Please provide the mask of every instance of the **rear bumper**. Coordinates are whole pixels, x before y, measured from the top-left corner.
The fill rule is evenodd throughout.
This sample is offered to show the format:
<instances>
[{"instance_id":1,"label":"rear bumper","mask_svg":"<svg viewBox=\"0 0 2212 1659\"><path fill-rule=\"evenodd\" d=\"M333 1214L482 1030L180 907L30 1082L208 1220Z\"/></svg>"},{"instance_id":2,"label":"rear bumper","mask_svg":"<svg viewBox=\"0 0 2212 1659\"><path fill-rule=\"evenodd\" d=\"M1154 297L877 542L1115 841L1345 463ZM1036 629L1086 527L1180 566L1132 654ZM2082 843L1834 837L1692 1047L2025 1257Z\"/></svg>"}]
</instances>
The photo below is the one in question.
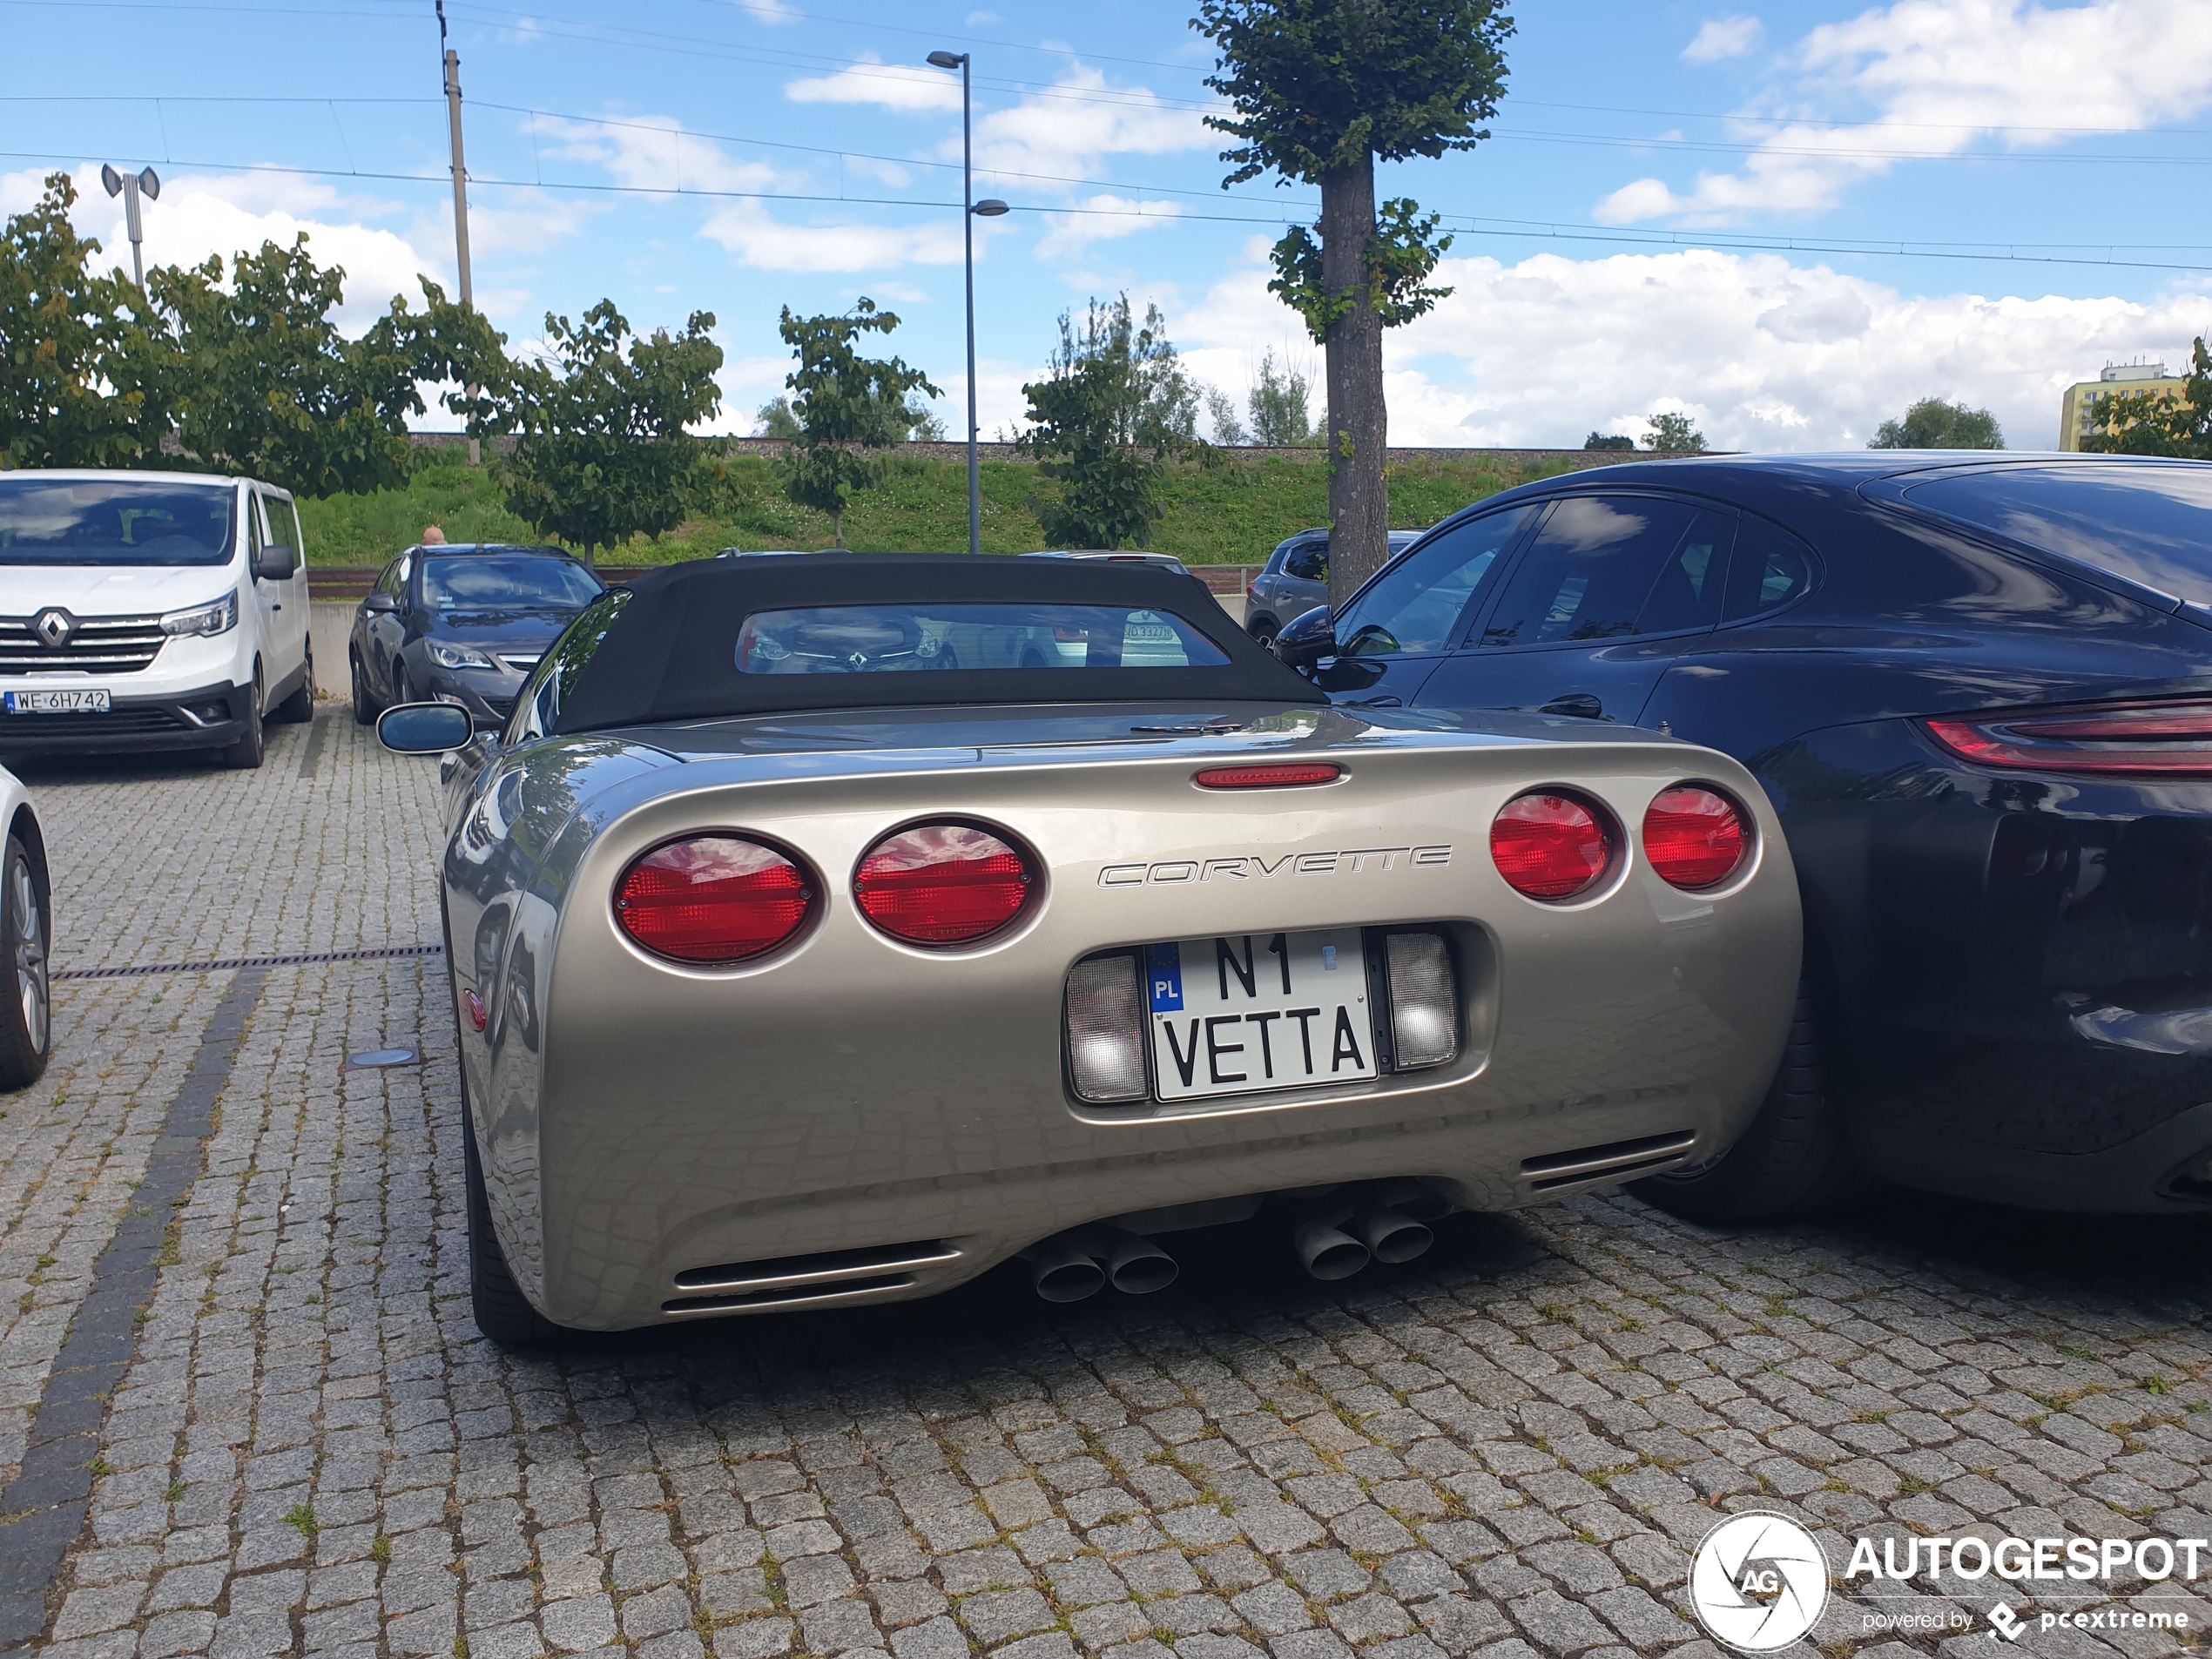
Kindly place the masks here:
<instances>
[{"instance_id":1,"label":"rear bumper","mask_svg":"<svg viewBox=\"0 0 2212 1659\"><path fill-rule=\"evenodd\" d=\"M2212 1157L2212 1102L2186 1108L2163 1122L2115 1145L2078 1154L2058 1153L2012 1145L1919 1136L1861 1136L1861 1149L1877 1172L1900 1184L2032 1209L2090 1213L2201 1213L2212 1208L2212 1185L2188 1174Z\"/></svg>"},{"instance_id":2,"label":"rear bumper","mask_svg":"<svg viewBox=\"0 0 2212 1659\"><path fill-rule=\"evenodd\" d=\"M2151 1212L2212 1206L2212 1193L2177 1193L2168 1179L2180 1164L2212 1149L2212 785L1993 775L1943 756L1905 720L1814 733L1769 786L1797 796L1784 810L1823 981L1824 1036L1858 1147L1878 1171L1905 1184L2005 1203L2077 1211ZM1817 779L1840 793L1816 799L1791 787Z\"/></svg>"},{"instance_id":3,"label":"rear bumper","mask_svg":"<svg viewBox=\"0 0 2212 1659\"><path fill-rule=\"evenodd\" d=\"M0 714L0 755L90 754L220 748L236 743L245 735L250 688L219 683L194 689L153 696L113 696L110 711L104 714Z\"/></svg>"}]
</instances>

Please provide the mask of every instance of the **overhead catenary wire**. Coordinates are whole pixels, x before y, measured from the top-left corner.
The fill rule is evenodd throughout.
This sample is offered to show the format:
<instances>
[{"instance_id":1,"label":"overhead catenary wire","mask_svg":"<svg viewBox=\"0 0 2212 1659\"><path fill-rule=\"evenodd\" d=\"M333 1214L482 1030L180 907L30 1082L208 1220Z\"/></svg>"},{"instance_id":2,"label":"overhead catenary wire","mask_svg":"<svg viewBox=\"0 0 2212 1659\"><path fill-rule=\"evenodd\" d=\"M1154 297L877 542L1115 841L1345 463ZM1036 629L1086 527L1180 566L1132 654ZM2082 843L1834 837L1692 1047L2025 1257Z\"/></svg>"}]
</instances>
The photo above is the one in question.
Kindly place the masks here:
<instances>
[{"instance_id":1,"label":"overhead catenary wire","mask_svg":"<svg viewBox=\"0 0 2212 1659\"><path fill-rule=\"evenodd\" d=\"M1445 228L1476 235L1527 240L1590 243L1689 251L1703 248L1721 252L1784 252L1831 255L1946 260L2006 264L2080 266L2192 273L2212 269L2212 263L2087 257L2090 247L2190 251L2202 245L1996 243L1973 244L1850 241L1839 239L1594 227L1540 221L1500 220L1439 210ZM578 181L551 184L482 176L470 170L471 186L681 199L685 198L950 210L962 206L958 201L912 198L862 198L811 192L745 191L698 186L640 185ZM1285 226L1305 222L1298 214L1256 215L1015 202L1010 212L1081 217L1148 218L1162 221ZM346 170L185 159L172 165L243 172L430 185L447 183L434 173ZM50 152L0 151L0 158L60 161L82 159ZM2075 250L2066 253L2022 253L2020 249L2054 246Z\"/></svg>"}]
</instances>

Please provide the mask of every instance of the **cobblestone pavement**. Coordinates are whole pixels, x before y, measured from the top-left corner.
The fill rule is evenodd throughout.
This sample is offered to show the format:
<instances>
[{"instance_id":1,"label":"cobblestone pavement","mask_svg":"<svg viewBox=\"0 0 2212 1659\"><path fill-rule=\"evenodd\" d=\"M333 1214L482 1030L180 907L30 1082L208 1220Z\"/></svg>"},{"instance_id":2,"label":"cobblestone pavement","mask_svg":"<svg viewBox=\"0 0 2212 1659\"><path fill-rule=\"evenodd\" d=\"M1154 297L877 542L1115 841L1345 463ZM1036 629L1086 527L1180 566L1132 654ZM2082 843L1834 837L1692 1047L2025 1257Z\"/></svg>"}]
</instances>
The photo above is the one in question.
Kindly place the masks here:
<instances>
[{"instance_id":1,"label":"cobblestone pavement","mask_svg":"<svg viewBox=\"0 0 2212 1659\"><path fill-rule=\"evenodd\" d=\"M478 1339L468 1315L454 1042L437 961L377 960L260 968L199 1174L169 1230L127 1371L106 1402L87 1526L60 1569L41 1642L54 1659L311 1654L517 1659L623 1649L649 1659L757 1659L883 1649L895 1658L1422 1659L1713 1651L1689 1615L1684 1579L1693 1544L1732 1507L1777 1509L1817 1527L1840 1568L1856 1536L2212 1534L2206 1227L2192 1222L2070 1221L1902 1198L1828 1224L1723 1235L1685 1226L1622 1197L1453 1224L1429 1258L1328 1286L1297 1276L1281 1241L1245 1229L1184 1236L1184 1280L1161 1296L1048 1308L1002 1275L935 1302L840 1316L689 1325L507 1356ZM434 939L428 766L379 755L342 714L284 733L259 774L137 761L32 772L52 840L65 968L413 944ZM104 1246L130 1217L165 1115L234 974L217 971L63 984L57 1064L39 1088L0 1103L0 1476L17 1475L27 1429ZM2006 1590L2037 1654L2149 1656L2177 1646L2169 1631L2041 1629L2036 1614L2102 1607L2108 1586L2066 1584L2031 1603L1991 1581L1867 1585L1838 1589L1813 1640L1831 1653L1905 1654L1867 1615L1972 1609L1973 1634L1914 1633L1910 1646L1969 1659L1993 1652L1981 1614ZM2188 1586L2118 1580L2137 1607L2212 1618ZM348 1054L419 1046L420 1067L348 1071Z\"/></svg>"}]
</instances>

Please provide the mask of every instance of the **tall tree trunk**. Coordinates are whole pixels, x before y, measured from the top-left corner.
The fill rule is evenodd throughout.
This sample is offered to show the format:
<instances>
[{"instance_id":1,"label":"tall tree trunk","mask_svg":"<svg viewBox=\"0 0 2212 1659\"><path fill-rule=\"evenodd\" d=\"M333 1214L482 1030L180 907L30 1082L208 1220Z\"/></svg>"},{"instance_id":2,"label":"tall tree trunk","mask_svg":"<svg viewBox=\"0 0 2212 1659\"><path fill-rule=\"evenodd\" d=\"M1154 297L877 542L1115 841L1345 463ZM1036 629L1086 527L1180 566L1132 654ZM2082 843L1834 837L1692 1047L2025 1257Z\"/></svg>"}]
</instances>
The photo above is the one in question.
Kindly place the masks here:
<instances>
[{"instance_id":1,"label":"tall tree trunk","mask_svg":"<svg viewBox=\"0 0 2212 1659\"><path fill-rule=\"evenodd\" d=\"M1387 428L1382 372L1381 322L1367 294L1366 260L1375 226L1372 157L1364 156L1355 164L1327 170L1322 177L1323 284L1332 300L1356 289L1357 303L1331 326L1325 337L1331 524L1330 590L1332 608L1339 610L1387 557L1389 518L1386 475Z\"/></svg>"}]
</instances>

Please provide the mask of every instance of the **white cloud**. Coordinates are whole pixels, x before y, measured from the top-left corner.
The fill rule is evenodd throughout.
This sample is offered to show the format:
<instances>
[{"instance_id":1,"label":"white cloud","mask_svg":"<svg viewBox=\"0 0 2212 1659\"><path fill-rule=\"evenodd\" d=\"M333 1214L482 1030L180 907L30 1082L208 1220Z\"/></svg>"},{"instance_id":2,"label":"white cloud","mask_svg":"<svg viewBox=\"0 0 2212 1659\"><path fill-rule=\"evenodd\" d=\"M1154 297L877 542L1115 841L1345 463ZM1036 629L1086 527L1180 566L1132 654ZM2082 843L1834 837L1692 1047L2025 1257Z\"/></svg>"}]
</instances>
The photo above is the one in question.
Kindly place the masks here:
<instances>
[{"instance_id":1,"label":"white cloud","mask_svg":"<svg viewBox=\"0 0 2212 1659\"><path fill-rule=\"evenodd\" d=\"M805 14L784 0L737 0L738 7L758 21L772 25L795 24L804 21Z\"/></svg>"},{"instance_id":2,"label":"white cloud","mask_svg":"<svg viewBox=\"0 0 2212 1659\"><path fill-rule=\"evenodd\" d=\"M793 81L785 85L785 96L795 102L871 105L899 113L943 111L958 112L961 106L961 82L954 73L929 66L886 64L871 53L860 63L826 77Z\"/></svg>"},{"instance_id":3,"label":"white cloud","mask_svg":"<svg viewBox=\"0 0 2212 1659\"><path fill-rule=\"evenodd\" d=\"M706 220L699 234L720 244L744 264L761 269L790 272L871 272L909 265L958 265L965 257L960 225L934 222L901 226L862 223L793 225L775 219L760 202L737 200L718 207ZM992 227L978 225L979 258Z\"/></svg>"},{"instance_id":4,"label":"white cloud","mask_svg":"<svg viewBox=\"0 0 2212 1659\"><path fill-rule=\"evenodd\" d=\"M964 26L974 27L984 24L1001 23L1004 19L998 14L986 10L974 10L967 15Z\"/></svg>"},{"instance_id":5,"label":"white cloud","mask_svg":"<svg viewBox=\"0 0 2212 1659\"><path fill-rule=\"evenodd\" d=\"M768 164L733 158L714 141L685 132L675 118L638 113L594 123L536 115L524 124L549 155L598 165L624 185L652 190L770 191L786 182L784 175Z\"/></svg>"},{"instance_id":6,"label":"white cloud","mask_svg":"<svg viewBox=\"0 0 2212 1659\"><path fill-rule=\"evenodd\" d=\"M1993 410L2015 448L2045 448L2055 444L2061 391L2111 361L2144 354L2175 361L2212 318L2212 285L2177 290L2148 303L2109 297L1907 295L1883 285L1774 255L1694 251L1578 261L1545 253L1510 266L1489 259L1446 260L1437 277L1457 291L1425 319L1385 335L1392 441L1403 445L1572 445L1591 428L1640 434L1649 412L1673 408L1691 414L1714 447L1740 450L1855 448L1919 397L1942 395ZM1234 384L1228 364L1284 341L1286 313L1264 290L1265 270L1248 268L1221 282L1198 307L1170 320L1199 370Z\"/></svg>"},{"instance_id":7,"label":"white cloud","mask_svg":"<svg viewBox=\"0 0 2212 1659\"><path fill-rule=\"evenodd\" d=\"M2026 0L1897 0L1897 3L1811 30L1793 55L1800 84L1771 91L1762 107L1778 108L1785 93L1796 118L1807 108L1873 106L1876 124L1841 129L1799 118L1778 130L1753 107L1743 131L1758 134L1762 145L1738 172L1701 173L1691 189L1679 193L1657 178L1641 179L1604 198L1594 212L1605 224L1674 217L1696 226L1731 222L1755 212L1809 212L1830 207L1853 180L1884 172L1911 154L1957 153L1996 133L2013 147L2045 146L2067 136L2060 128L2102 127L2134 131L2194 115L2212 101L2212 7L2201 0L2097 0L2074 6L2040 6Z\"/></svg>"},{"instance_id":8,"label":"white cloud","mask_svg":"<svg viewBox=\"0 0 2212 1659\"><path fill-rule=\"evenodd\" d=\"M979 170L1068 176L1092 172L1103 157L1120 154L1163 154L1217 145L1219 136L1204 128L1198 111L1172 107L1144 88L1110 88L1101 72L1077 65L1049 92L1027 95L1015 107L991 111L975 123L976 164ZM955 136L941 153L956 158L961 146Z\"/></svg>"},{"instance_id":9,"label":"white cloud","mask_svg":"<svg viewBox=\"0 0 2212 1659\"><path fill-rule=\"evenodd\" d=\"M1034 250L1039 259L1080 258L1095 241L1117 239L1170 225L1186 212L1184 205L1170 200L1145 201L1099 192L1078 203L1083 212L1055 212L1045 215L1049 228Z\"/></svg>"},{"instance_id":10,"label":"white cloud","mask_svg":"<svg viewBox=\"0 0 2212 1659\"><path fill-rule=\"evenodd\" d=\"M1740 15L1705 21L1688 47L1680 54L1683 59L1695 63L1710 63L1748 55L1757 48L1764 35L1764 26L1757 16Z\"/></svg>"},{"instance_id":11,"label":"white cloud","mask_svg":"<svg viewBox=\"0 0 2212 1659\"><path fill-rule=\"evenodd\" d=\"M427 273L453 290L450 247L431 253L394 231L363 223L365 219L396 217L405 211L399 204L345 195L326 184L267 169L224 175L178 174L163 179L160 199L143 205L145 264L197 265L216 253L228 260L240 251L257 252L266 241L288 245L303 231L308 237L308 253L319 266L344 268L343 300L333 316L342 331L357 334L385 311L395 293L420 304L417 273ZM74 222L102 243L101 263L108 268L129 270L131 252L122 205L105 197L95 164L74 170L80 192Z\"/></svg>"}]
</instances>

